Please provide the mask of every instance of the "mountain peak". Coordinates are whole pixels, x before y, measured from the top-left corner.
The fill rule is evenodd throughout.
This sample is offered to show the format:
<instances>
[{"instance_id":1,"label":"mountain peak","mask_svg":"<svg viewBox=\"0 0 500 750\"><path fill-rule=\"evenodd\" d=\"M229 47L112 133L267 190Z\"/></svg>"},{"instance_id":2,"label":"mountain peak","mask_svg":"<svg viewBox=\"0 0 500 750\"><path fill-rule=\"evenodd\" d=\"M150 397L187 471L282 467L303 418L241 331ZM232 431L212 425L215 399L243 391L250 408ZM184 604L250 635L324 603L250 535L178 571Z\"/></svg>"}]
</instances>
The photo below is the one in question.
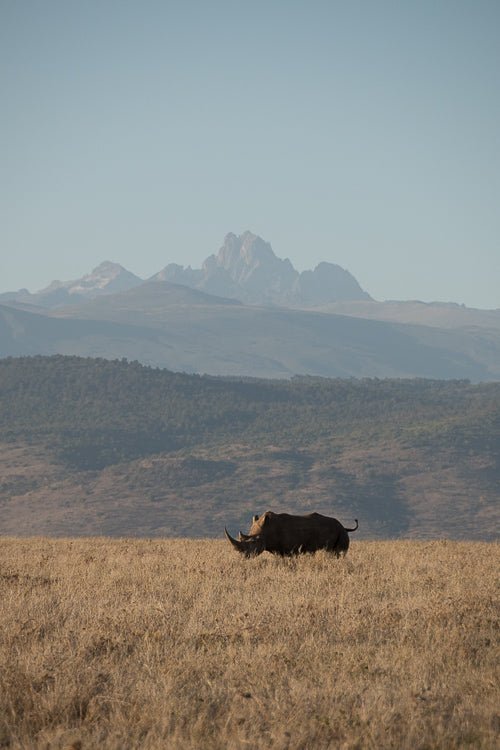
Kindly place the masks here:
<instances>
[{"instance_id":1,"label":"mountain peak","mask_svg":"<svg viewBox=\"0 0 500 750\"><path fill-rule=\"evenodd\" d=\"M220 249L216 258L217 265L229 269L240 262L246 265L252 265L256 263L269 261L277 259L271 247L271 245L258 236L248 231L239 236L239 237L232 233L226 235L223 246Z\"/></svg>"},{"instance_id":2,"label":"mountain peak","mask_svg":"<svg viewBox=\"0 0 500 750\"><path fill-rule=\"evenodd\" d=\"M281 259L274 253L271 244L247 229L239 236L232 232L227 234L217 254L209 255L199 270L169 264L153 278L167 280L221 296L235 298L245 303L256 304L311 306L347 299L370 299L349 272L331 263L322 263L313 271L307 271L300 274L293 266L289 259Z\"/></svg>"},{"instance_id":3,"label":"mountain peak","mask_svg":"<svg viewBox=\"0 0 500 750\"><path fill-rule=\"evenodd\" d=\"M121 277L125 277L132 274L119 264L109 261L103 261L88 274L85 275L80 279L72 283L75 288L79 286L86 288L104 288Z\"/></svg>"},{"instance_id":4,"label":"mountain peak","mask_svg":"<svg viewBox=\"0 0 500 750\"><path fill-rule=\"evenodd\" d=\"M232 280L238 284L248 284L255 273L284 274L289 276L290 270L295 273L289 261L283 261L276 256L270 244L250 231L246 231L239 237L232 233L228 234L215 259L215 266L227 271Z\"/></svg>"},{"instance_id":5,"label":"mountain peak","mask_svg":"<svg viewBox=\"0 0 500 750\"><path fill-rule=\"evenodd\" d=\"M322 262L312 271L297 272L288 258L282 259L275 254L270 243L248 229L239 236L232 232L227 234L218 252L207 257L199 270L170 263L150 279L170 282L221 297L234 299L247 304L288 306L297 307L312 307L340 301L365 300L371 298L361 288L356 280L348 271L332 263ZM47 287L32 295L28 292L8 293L5 299L51 308L69 305L104 295L123 292L142 284L143 280L116 262L105 260L81 278L69 281L54 281Z\"/></svg>"},{"instance_id":6,"label":"mountain peak","mask_svg":"<svg viewBox=\"0 0 500 750\"><path fill-rule=\"evenodd\" d=\"M39 291L32 294L25 290L20 290L13 298L20 302L47 308L56 308L77 303L85 299L92 299L102 295L125 291L144 282L142 280L119 264L107 260L97 266L89 273L78 279L67 281L54 280L48 286Z\"/></svg>"},{"instance_id":7,"label":"mountain peak","mask_svg":"<svg viewBox=\"0 0 500 750\"><path fill-rule=\"evenodd\" d=\"M127 270L119 264L106 260L93 269L91 273L85 275L79 279L66 282L54 282L46 289L38 294L42 294L47 291L51 291L55 288L66 290L68 295L75 295L92 298L104 294L109 294L117 292L125 291L141 283L143 280Z\"/></svg>"},{"instance_id":8,"label":"mountain peak","mask_svg":"<svg viewBox=\"0 0 500 750\"><path fill-rule=\"evenodd\" d=\"M105 275L109 277L114 277L119 274L124 272L128 273L124 267L118 263L107 260L102 262L96 267L92 271L90 275L100 274Z\"/></svg>"}]
</instances>

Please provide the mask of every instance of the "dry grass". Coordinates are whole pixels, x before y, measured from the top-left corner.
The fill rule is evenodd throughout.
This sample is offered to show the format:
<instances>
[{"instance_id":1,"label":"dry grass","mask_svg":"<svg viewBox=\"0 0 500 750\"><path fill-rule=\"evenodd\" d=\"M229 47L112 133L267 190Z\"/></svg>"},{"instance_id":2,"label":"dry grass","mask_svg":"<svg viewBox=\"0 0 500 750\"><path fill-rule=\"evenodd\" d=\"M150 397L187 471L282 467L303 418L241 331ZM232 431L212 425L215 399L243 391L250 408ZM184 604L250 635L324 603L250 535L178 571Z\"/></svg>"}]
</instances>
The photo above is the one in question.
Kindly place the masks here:
<instances>
[{"instance_id":1,"label":"dry grass","mask_svg":"<svg viewBox=\"0 0 500 750\"><path fill-rule=\"evenodd\" d=\"M444 542L354 542L347 558L340 561L323 553L285 561L265 555L246 562L223 542L202 541L97 540L4 539L0 541L0 746L15 748L150 748L185 749L238 748L289 750L332 748L496 748L500 729L498 678L498 577L500 548L497 544Z\"/></svg>"}]
</instances>

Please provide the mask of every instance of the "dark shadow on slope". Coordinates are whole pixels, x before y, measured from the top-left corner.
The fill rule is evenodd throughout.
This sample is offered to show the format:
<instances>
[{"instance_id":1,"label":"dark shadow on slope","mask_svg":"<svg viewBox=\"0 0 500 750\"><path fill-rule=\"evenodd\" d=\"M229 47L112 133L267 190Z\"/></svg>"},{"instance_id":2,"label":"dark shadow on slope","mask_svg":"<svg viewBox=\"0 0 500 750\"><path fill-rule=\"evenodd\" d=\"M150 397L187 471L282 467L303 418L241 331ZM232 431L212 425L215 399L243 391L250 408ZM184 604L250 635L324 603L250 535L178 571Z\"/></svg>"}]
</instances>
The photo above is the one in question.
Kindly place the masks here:
<instances>
[{"instance_id":1,"label":"dark shadow on slope","mask_svg":"<svg viewBox=\"0 0 500 750\"><path fill-rule=\"evenodd\" d=\"M334 468L335 505L345 509L345 513L359 518L362 526L362 537L367 538L383 538L403 536L411 524L411 515L400 489L398 477L392 474L372 474L369 479L363 480L349 473Z\"/></svg>"}]
</instances>

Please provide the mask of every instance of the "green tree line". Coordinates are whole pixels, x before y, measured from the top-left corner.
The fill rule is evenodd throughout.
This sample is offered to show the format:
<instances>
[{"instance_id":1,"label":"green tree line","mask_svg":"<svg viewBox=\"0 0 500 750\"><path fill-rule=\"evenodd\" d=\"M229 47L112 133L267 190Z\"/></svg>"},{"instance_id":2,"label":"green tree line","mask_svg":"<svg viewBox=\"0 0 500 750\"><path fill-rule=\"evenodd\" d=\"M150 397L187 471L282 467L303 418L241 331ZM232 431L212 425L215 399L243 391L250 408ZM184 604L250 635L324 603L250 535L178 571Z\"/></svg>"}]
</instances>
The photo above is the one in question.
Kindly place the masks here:
<instances>
[{"instance_id":1,"label":"green tree line","mask_svg":"<svg viewBox=\"0 0 500 750\"><path fill-rule=\"evenodd\" d=\"M473 448L498 449L500 441L500 383L471 384L467 381L454 381L391 379L331 379L316 377L297 377L290 380L264 380L244 378L222 378L172 372L122 360L93 359L58 355L0 359L0 428L3 440L14 441L18 439L47 444L63 462L79 469L98 468L125 460L196 445L231 441L299 447L317 445L320 451L337 440L365 443L388 436L413 444L436 446L444 442L463 450Z\"/></svg>"}]
</instances>

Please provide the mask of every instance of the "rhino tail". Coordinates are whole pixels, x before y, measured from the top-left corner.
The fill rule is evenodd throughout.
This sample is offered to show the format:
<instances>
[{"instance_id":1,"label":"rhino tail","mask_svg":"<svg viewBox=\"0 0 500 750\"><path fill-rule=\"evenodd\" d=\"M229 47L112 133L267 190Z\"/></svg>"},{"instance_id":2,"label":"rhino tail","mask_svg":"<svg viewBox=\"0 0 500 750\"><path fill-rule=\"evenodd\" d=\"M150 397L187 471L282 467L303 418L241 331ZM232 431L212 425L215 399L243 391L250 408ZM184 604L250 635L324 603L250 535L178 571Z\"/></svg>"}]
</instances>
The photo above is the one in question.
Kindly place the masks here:
<instances>
[{"instance_id":1,"label":"rhino tail","mask_svg":"<svg viewBox=\"0 0 500 750\"><path fill-rule=\"evenodd\" d=\"M344 527L347 532L353 532L357 530L359 525L358 523L358 519L355 519L355 527L351 528L348 528Z\"/></svg>"}]
</instances>

